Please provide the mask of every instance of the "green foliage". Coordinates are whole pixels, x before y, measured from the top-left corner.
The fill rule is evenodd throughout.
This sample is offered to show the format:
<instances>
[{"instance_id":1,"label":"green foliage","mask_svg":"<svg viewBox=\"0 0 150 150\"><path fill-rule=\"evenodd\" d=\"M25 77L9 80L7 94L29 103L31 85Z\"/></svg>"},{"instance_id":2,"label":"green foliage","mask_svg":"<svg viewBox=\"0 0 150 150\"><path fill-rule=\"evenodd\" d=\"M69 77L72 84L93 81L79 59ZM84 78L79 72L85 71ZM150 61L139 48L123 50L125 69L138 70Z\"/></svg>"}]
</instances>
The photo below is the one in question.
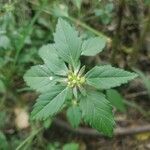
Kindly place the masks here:
<instances>
[{"instance_id":1,"label":"green foliage","mask_svg":"<svg viewBox=\"0 0 150 150\"><path fill-rule=\"evenodd\" d=\"M10 44L10 40L9 39L6 35L1 35L0 33L0 50L1 48L5 49L9 48Z\"/></svg>"},{"instance_id":2,"label":"green foliage","mask_svg":"<svg viewBox=\"0 0 150 150\"><path fill-rule=\"evenodd\" d=\"M52 14L57 17L68 17L69 16L68 13L68 7L64 4L56 4L56 2L53 6L52 10Z\"/></svg>"},{"instance_id":3,"label":"green foliage","mask_svg":"<svg viewBox=\"0 0 150 150\"><path fill-rule=\"evenodd\" d=\"M108 90L106 92L107 98L114 107L118 110L122 112L125 112L126 110L123 97L122 96L119 92L113 89Z\"/></svg>"},{"instance_id":4,"label":"green foliage","mask_svg":"<svg viewBox=\"0 0 150 150\"><path fill-rule=\"evenodd\" d=\"M74 142L67 143L62 145L61 143L57 141L58 142L54 142L49 144L48 145L46 149L47 150L61 150L59 149L66 150L79 150L79 144L78 144Z\"/></svg>"},{"instance_id":5,"label":"green foliage","mask_svg":"<svg viewBox=\"0 0 150 150\"><path fill-rule=\"evenodd\" d=\"M6 124L7 120L6 117L7 119L7 113L3 111L0 111L0 129L4 128Z\"/></svg>"},{"instance_id":6,"label":"green foliage","mask_svg":"<svg viewBox=\"0 0 150 150\"><path fill-rule=\"evenodd\" d=\"M94 37L96 38L87 39L87 41L82 41L78 33L69 23L64 20L60 18L58 21L56 28L56 32L54 35L54 41L55 43L44 46L40 49L39 56L44 60L44 65L33 66L30 70L28 70L24 77L27 85L41 93L36 103L32 112L32 118L37 119L44 120L53 117L65 107L69 107L67 112L67 116L69 121L73 127L77 127L80 122L82 116L84 122L90 125L94 128L101 132L105 135L112 136L115 123L113 116L111 103L106 99L104 94L100 91L96 91L95 88L100 89L109 89L120 85L130 80L134 79L138 75L123 70L112 67L108 65L102 66L97 66L92 69L86 74L84 75L84 67L80 68L81 64L79 59L81 55L85 55L92 56L102 51L105 46L106 42L104 39Z\"/></svg>"},{"instance_id":7,"label":"green foliage","mask_svg":"<svg viewBox=\"0 0 150 150\"><path fill-rule=\"evenodd\" d=\"M34 110L32 112L32 118L35 119L44 119L44 120L55 115L62 107L64 103L67 96L68 88L64 88L64 86L56 85L50 88L48 92L41 95L40 96L37 101L37 102L34 107Z\"/></svg>"},{"instance_id":8,"label":"green foliage","mask_svg":"<svg viewBox=\"0 0 150 150\"><path fill-rule=\"evenodd\" d=\"M78 9L79 11L81 8L82 0L72 0L74 4Z\"/></svg>"},{"instance_id":9,"label":"green foliage","mask_svg":"<svg viewBox=\"0 0 150 150\"><path fill-rule=\"evenodd\" d=\"M79 145L76 143L68 143L63 146L63 150L79 150Z\"/></svg>"},{"instance_id":10,"label":"green foliage","mask_svg":"<svg viewBox=\"0 0 150 150\"><path fill-rule=\"evenodd\" d=\"M144 2L148 7L150 4L150 0L144 0Z\"/></svg>"},{"instance_id":11,"label":"green foliage","mask_svg":"<svg viewBox=\"0 0 150 150\"><path fill-rule=\"evenodd\" d=\"M44 120L43 125L45 129L47 129L51 126L52 122L52 119L48 118L47 120Z\"/></svg>"},{"instance_id":12,"label":"green foliage","mask_svg":"<svg viewBox=\"0 0 150 150\"><path fill-rule=\"evenodd\" d=\"M80 102L80 109L81 107L83 117L85 122L89 124L94 128L101 132L105 135L112 136L113 130L114 124L115 126L115 121L114 121L112 112L112 108L109 101L105 98L105 95L100 92L93 91L89 91L86 97L82 97L82 98Z\"/></svg>"},{"instance_id":13,"label":"green foliage","mask_svg":"<svg viewBox=\"0 0 150 150\"><path fill-rule=\"evenodd\" d=\"M81 54L81 46L82 42L78 35L78 32L73 28L64 20L60 18L58 21L56 28L56 33L54 35L55 47L57 50L58 55L66 62L74 67L76 67L77 64L79 60L79 58Z\"/></svg>"},{"instance_id":14,"label":"green foliage","mask_svg":"<svg viewBox=\"0 0 150 150\"><path fill-rule=\"evenodd\" d=\"M28 85L32 88L37 90L39 92L45 92L45 90L48 90L50 88L56 83L54 74L51 72L49 68L45 65L39 65L31 67L31 69L27 71L25 77L24 75L24 79Z\"/></svg>"},{"instance_id":15,"label":"green foliage","mask_svg":"<svg viewBox=\"0 0 150 150\"><path fill-rule=\"evenodd\" d=\"M42 129L49 129L55 115L64 110L62 116L66 111L67 119L72 127L77 128L80 124L85 122L91 126L90 121L96 122L95 119L86 121L86 117L83 117L83 112L79 103L89 97L90 91L105 92L104 90L98 89L88 84L85 74L96 62L100 62L97 57L87 58L84 56L93 56L101 52L105 46L106 52L102 52L101 63L106 63L109 58L115 65L124 66L128 66L132 67L132 57L139 60L138 67L145 70L146 74L142 71L143 75L139 74L141 79L138 79L145 85L145 89L150 93L148 72L147 68L149 55L147 39L148 34L149 14L149 8L150 0L136 1L138 0L123 0L123 3L110 0L67 0L63 1L57 0L50 0L43 8L43 3L48 0L23 1L15 0L1 0L0 7L0 97L0 150L15 149L18 147L21 149L46 149L49 142L52 142L49 150L59 150L63 148L64 143L54 142L49 139L49 135L39 132L35 135L32 131L34 129L33 125L37 124L35 131L42 125ZM45 65L37 65L35 70L31 69L27 74L26 80L28 85L33 89L37 90L42 95L40 95L32 112L32 119L46 119L40 123L38 121L34 124L30 121L29 124L29 130L18 130L17 125L17 113L13 110L26 104L26 109L30 111L33 97L35 96L29 87L25 88L23 86L22 77L26 69L30 66L41 63L41 59L39 59L38 52L39 47L44 44L53 41L53 34L55 27L57 17L62 17L76 25L82 35L77 33L79 37L87 40L82 40L81 51L82 62L89 65L80 69L82 66L79 61L75 60L73 65L62 58L58 53L54 43L45 45L40 49L39 53ZM115 90L106 90L106 98L111 104L119 110L123 110L120 97ZM149 112L146 112L148 108L145 101L139 104L136 102L124 100L125 104L136 110L141 112L137 114L148 118ZM55 98L66 88L69 88L64 102ZM133 90L141 93L131 93L131 97L142 95L147 99L147 92L140 92L141 88L135 87ZM97 114L92 116L99 116L100 111L96 110ZM81 139L81 149L85 147ZM106 47L106 38L110 42ZM101 127L95 125L101 133ZM120 32L118 29L121 20ZM105 38L93 37L95 35ZM64 137L59 138L64 142ZM125 8L118 12L119 8ZM73 149L70 145L67 149ZM121 15L123 11L123 22ZM99 80L96 84L101 84ZM54 104L59 106L54 108ZM91 148L91 143L87 143ZM73 34L67 34L68 37ZM109 103L109 109L112 109ZM136 34L143 33L139 36ZM140 40L139 44L135 43ZM116 55L112 54L116 51ZM98 102L94 100L94 104ZM125 7L120 6L125 4ZM141 51L136 51L141 48ZM109 50L109 55L106 54ZM135 34L138 36L131 36ZM112 60L113 56L115 61ZM47 116L43 115L44 112ZM38 117L39 114L42 118ZM21 143L22 147L19 146Z\"/></svg>"},{"instance_id":16,"label":"green foliage","mask_svg":"<svg viewBox=\"0 0 150 150\"><path fill-rule=\"evenodd\" d=\"M0 82L0 93L2 93L6 92L6 88L4 83L1 79Z\"/></svg>"},{"instance_id":17,"label":"green foliage","mask_svg":"<svg viewBox=\"0 0 150 150\"><path fill-rule=\"evenodd\" d=\"M44 60L45 63L52 72L54 72L54 74L59 75L66 76L68 71L68 70L65 64L58 56L56 52L55 46L51 44L44 46L40 49L39 53L40 57ZM52 49L51 50L51 51L48 50Z\"/></svg>"},{"instance_id":18,"label":"green foliage","mask_svg":"<svg viewBox=\"0 0 150 150\"><path fill-rule=\"evenodd\" d=\"M111 67L110 65L106 65L102 66L97 66L92 69L86 74L87 82L89 85L93 86L98 89L108 89L119 86L124 83L126 83L130 80L131 80L138 76L134 73L131 73L118 68Z\"/></svg>"},{"instance_id":19,"label":"green foliage","mask_svg":"<svg viewBox=\"0 0 150 150\"><path fill-rule=\"evenodd\" d=\"M8 146L9 146L5 135L3 135L5 134L0 131L0 149L3 150L8 150Z\"/></svg>"},{"instance_id":20,"label":"green foliage","mask_svg":"<svg viewBox=\"0 0 150 150\"><path fill-rule=\"evenodd\" d=\"M74 106L70 107L67 111L67 116L68 120L72 126L72 127L77 128L79 126L81 119L82 115L81 117L81 111L79 107L77 106Z\"/></svg>"},{"instance_id":21,"label":"green foliage","mask_svg":"<svg viewBox=\"0 0 150 150\"><path fill-rule=\"evenodd\" d=\"M82 47L82 55L87 56L93 56L97 54L102 51L106 44L106 40L102 38L96 37L92 38L90 38L87 40L83 42Z\"/></svg>"},{"instance_id":22,"label":"green foliage","mask_svg":"<svg viewBox=\"0 0 150 150\"><path fill-rule=\"evenodd\" d=\"M104 24L106 25L110 23L112 19L112 12L114 8L114 7L113 3L108 3L104 5L102 5L100 9L95 9L95 15L99 17L100 17L100 21Z\"/></svg>"}]
</instances>

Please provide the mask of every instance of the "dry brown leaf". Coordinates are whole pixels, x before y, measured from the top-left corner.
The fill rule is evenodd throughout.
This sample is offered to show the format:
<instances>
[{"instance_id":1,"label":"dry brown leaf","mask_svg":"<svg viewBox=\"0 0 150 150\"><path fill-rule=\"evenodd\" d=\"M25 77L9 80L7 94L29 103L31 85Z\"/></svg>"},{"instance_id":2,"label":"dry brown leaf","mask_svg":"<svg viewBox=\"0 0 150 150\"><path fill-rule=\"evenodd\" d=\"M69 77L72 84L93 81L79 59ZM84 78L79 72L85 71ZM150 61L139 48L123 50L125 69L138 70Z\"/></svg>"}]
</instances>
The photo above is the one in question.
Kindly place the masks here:
<instances>
[{"instance_id":1,"label":"dry brown leaf","mask_svg":"<svg viewBox=\"0 0 150 150\"><path fill-rule=\"evenodd\" d=\"M22 108L15 108L15 111L14 109L16 117L15 120L16 127L19 129L25 129L29 127L29 116L26 110Z\"/></svg>"}]
</instances>

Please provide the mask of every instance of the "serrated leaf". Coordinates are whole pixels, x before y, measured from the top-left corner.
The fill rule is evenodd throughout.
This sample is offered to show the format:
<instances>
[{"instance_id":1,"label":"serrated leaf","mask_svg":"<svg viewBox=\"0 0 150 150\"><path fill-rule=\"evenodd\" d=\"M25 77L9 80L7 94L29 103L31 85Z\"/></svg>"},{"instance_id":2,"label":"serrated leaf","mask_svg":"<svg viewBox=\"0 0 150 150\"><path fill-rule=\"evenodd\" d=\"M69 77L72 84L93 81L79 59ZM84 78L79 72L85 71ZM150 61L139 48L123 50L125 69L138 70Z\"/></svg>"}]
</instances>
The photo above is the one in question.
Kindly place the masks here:
<instances>
[{"instance_id":1,"label":"serrated leaf","mask_svg":"<svg viewBox=\"0 0 150 150\"><path fill-rule=\"evenodd\" d=\"M68 70L65 64L58 56L55 48L53 44L47 44L49 45L42 46L39 51L39 54L42 59L43 59L45 63L48 67L54 74L59 75L66 76L68 74Z\"/></svg>"},{"instance_id":2,"label":"serrated leaf","mask_svg":"<svg viewBox=\"0 0 150 150\"><path fill-rule=\"evenodd\" d=\"M53 74L50 70L46 65L36 65L38 66L34 66L29 69L24 76L24 80L26 81L27 85L31 87L33 89L37 90L39 92L44 92L46 91L56 83L56 82L55 78Z\"/></svg>"},{"instance_id":3,"label":"serrated leaf","mask_svg":"<svg viewBox=\"0 0 150 150\"><path fill-rule=\"evenodd\" d=\"M124 100L120 93L117 91L113 89L108 90L106 92L107 98L114 107L118 110L122 112L125 112L126 110L124 102L123 103Z\"/></svg>"},{"instance_id":4,"label":"serrated leaf","mask_svg":"<svg viewBox=\"0 0 150 150\"><path fill-rule=\"evenodd\" d=\"M81 111L79 107L77 106L74 106L70 107L67 111L67 116L68 120L72 126L72 127L77 128L79 126L81 119Z\"/></svg>"},{"instance_id":5,"label":"serrated leaf","mask_svg":"<svg viewBox=\"0 0 150 150\"><path fill-rule=\"evenodd\" d=\"M89 56L93 56L97 54L103 50L106 44L106 39L98 37L93 37L95 38L90 38L84 41L82 47L82 55Z\"/></svg>"},{"instance_id":6,"label":"serrated leaf","mask_svg":"<svg viewBox=\"0 0 150 150\"><path fill-rule=\"evenodd\" d=\"M112 109L112 105L111 107L110 103L105 97L102 93L94 91L89 91L86 97L82 97L81 101L80 102L80 107L82 112L82 116L85 122L92 126L93 128L97 129L97 130L105 135L110 136L112 136L113 132L113 130L115 123L113 116Z\"/></svg>"},{"instance_id":7,"label":"serrated leaf","mask_svg":"<svg viewBox=\"0 0 150 150\"><path fill-rule=\"evenodd\" d=\"M137 77L137 74L126 71L125 71L122 69L117 68L113 67L112 67L109 65L106 65L102 66L97 66L90 70L86 75L86 80L87 84L88 84L95 87L95 88L102 89L108 89L119 86L122 84L126 83L131 80Z\"/></svg>"},{"instance_id":8,"label":"serrated leaf","mask_svg":"<svg viewBox=\"0 0 150 150\"><path fill-rule=\"evenodd\" d=\"M75 67L76 67L79 58L81 54L81 46L82 42L80 38L78 36L78 32L68 23L64 20L60 18L59 19L56 28L56 33L54 35L55 47L57 51L59 56L66 62L70 64Z\"/></svg>"},{"instance_id":9,"label":"serrated leaf","mask_svg":"<svg viewBox=\"0 0 150 150\"><path fill-rule=\"evenodd\" d=\"M50 88L48 92L42 94L42 96L41 94L37 100L36 105L35 103L34 108L31 115L32 117L32 119L44 120L48 118L48 117L52 117L61 110L62 107L66 99L67 94L68 90L69 89L64 86L60 85L56 85Z\"/></svg>"}]
</instances>

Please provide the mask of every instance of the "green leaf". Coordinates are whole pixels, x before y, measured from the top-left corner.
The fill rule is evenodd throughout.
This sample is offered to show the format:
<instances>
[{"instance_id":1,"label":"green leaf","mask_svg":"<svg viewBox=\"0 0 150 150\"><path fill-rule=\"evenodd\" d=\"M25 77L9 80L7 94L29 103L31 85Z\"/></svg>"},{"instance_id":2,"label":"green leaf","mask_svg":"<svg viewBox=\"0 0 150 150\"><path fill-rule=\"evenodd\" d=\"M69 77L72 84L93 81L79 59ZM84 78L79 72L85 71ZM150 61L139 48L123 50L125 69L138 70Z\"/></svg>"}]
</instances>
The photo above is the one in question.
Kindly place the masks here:
<instances>
[{"instance_id":1,"label":"green leaf","mask_svg":"<svg viewBox=\"0 0 150 150\"><path fill-rule=\"evenodd\" d=\"M48 67L54 74L59 75L66 76L68 74L68 70L65 64L58 56L55 48L54 45L50 44L47 45L44 46L43 45L39 51L39 54L42 59L43 59L45 63Z\"/></svg>"},{"instance_id":2,"label":"green leaf","mask_svg":"<svg viewBox=\"0 0 150 150\"><path fill-rule=\"evenodd\" d=\"M49 71L51 70L47 68L46 65L39 65L35 66L31 67L32 68L28 70L24 76L24 80L26 81L27 85L31 87L33 89L37 90L39 92L44 92L46 91L56 83L55 77L51 71Z\"/></svg>"},{"instance_id":3,"label":"green leaf","mask_svg":"<svg viewBox=\"0 0 150 150\"><path fill-rule=\"evenodd\" d=\"M45 129L51 128L50 127L52 123L52 119L51 118L47 118L49 119L44 120L43 125Z\"/></svg>"},{"instance_id":4,"label":"green leaf","mask_svg":"<svg viewBox=\"0 0 150 150\"><path fill-rule=\"evenodd\" d=\"M61 109L66 99L67 93L69 89L64 86L60 85L56 85L50 88L48 92L42 94L42 96L41 94L37 100L36 105L35 103L34 108L31 114L32 118L33 119L44 120L48 118L48 117L52 117L58 113Z\"/></svg>"},{"instance_id":5,"label":"green leaf","mask_svg":"<svg viewBox=\"0 0 150 150\"><path fill-rule=\"evenodd\" d=\"M100 21L104 24L106 25L110 23L112 20L113 15L112 10L113 12L114 7L113 3L110 3L106 4L99 9L95 9L94 11L96 16L99 16L100 17Z\"/></svg>"},{"instance_id":6,"label":"green leaf","mask_svg":"<svg viewBox=\"0 0 150 150\"><path fill-rule=\"evenodd\" d=\"M149 6L150 4L150 0L144 0L145 5Z\"/></svg>"},{"instance_id":7,"label":"green leaf","mask_svg":"<svg viewBox=\"0 0 150 150\"><path fill-rule=\"evenodd\" d=\"M105 13L102 15L101 15L100 19L101 17L101 21L104 25L108 25L111 21L111 16L109 16L109 15Z\"/></svg>"},{"instance_id":8,"label":"green leaf","mask_svg":"<svg viewBox=\"0 0 150 150\"><path fill-rule=\"evenodd\" d=\"M97 129L97 130L105 135L110 136L112 136L113 132L113 130L115 123L113 116L112 109L112 105L111 107L110 103L105 97L102 93L94 91L89 91L87 96L82 98L80 102L80 107L82 112L82 116L85 122L92 126L93 128Z\"/></svg>"},{"instance_id":9,"label":"green leaf","mask_svg":"<svg viewBox=\"0 0 150 150\"><path fill-rule=\"evenodd\" d=\"M80 38L78 37L78 33L71 25L64 20L60 18L59 19L56 28L56 33L54 35L55 46L59 56L66 62L70 64L75 68L79 60L79 58L81 54L81 46L82 42Z\"/></svg>"},{"instance_id":10,"label":"green leaf","mask_svg":"<svg viewBox=\"0 0 150 150\"><path fill-rule=\"evenodd\" d=\"M5 128L6 124L8 120L8 117L7 116L9 115L6 113L6 111L2 111L2 110L0 111L0 129L2 129ZM6 119L7 118L7 119Z\"/></svg>"},{"instance_id":11,"label":"green leaf","mask_svg":"<svg viewBox=\"0 0 150 150\"><path fill-rule=\"evenodd\" d=\"M106 44L106 39L98 37L93 37L95 38L89 38L89 39L84 41L82 47L82 55L89 56L93 56L97 54L103 50Z\"/></svg>"},{"instance_id":12,"label":"green leaf","mask_svg":"<svg viewBox=\"0 0 150 150\"><path fill-rule=\"evenodd\" d=\"M87 84L88 84L95 87L95 88L102 89L109 89L114 87L119 86L122 84L126 83L130 80L135 79L133 78L137 77L137 74L126 71L125 71L122 69L112 67L109 65L105 65L103 66L97 66L90 70L86 75L86 80Z\"/></svg>"},{"instance_id":13,"label":"green leaf","mask_svg":"<svg viewBox=\"0 0 150 150\"><path fill-rule=\"evenodd\" d=\"M0 149L3 150L9 150L9 147L8 142L4 133L0 131Z\"/></svg>"},{"instance_id":14,"label":"green leaf","mask_svg":"<svg viewBox=\"0 0 150 150\"><path fill-rule=\"evenodd\" d=\"M107 5L106 3L104 10L105 8L105 10L108 14L112 12L114 8L114 4L112 3L108 3Z\"/></svg>"},{"instance_id":15,"label":"green leaf","mask_svg":"<svg viewBox=\"0 0 150 150\"><path fill-rule=\"evenodd\" d=\"M64 4L56 4L56 2L53 6L52 10L52 14L57 17L68 17L68 7Z\"/></svg>"},{"instance_id":16,"label":"green leaf","mask_svg":"<svg viewBox=\"0 0 150 150\"><path fill-rule=\"evenodd\" d=\"M124 100L120 93L117 91L113 89L108 90L106 92L107 98L116 109L122 112L125 112L126 110L124 102L123 103Z\"/></svg>"},{"instance_id":17,"label":"green leaf","mask_svg":"<svg viewBox=\"0 0 150 150\"><path fill-rule=\"evenodd\" d=\"M77 128L79 126L81 119L81 112L79 107L77 106L74 106L70 107L67 111L67 116L68 120L72 126L72 127Z\"/></svg>"},{"instance_id":18,"label":"green leaf","mask_svg":"<svg viewBox=\"0 0 150 150\"><path fill-rule=\"evenodd\" d=\"M4 58L0 57L0 69L6 64L6 60L4 56Z\"/></svg>"},{"instance_id":19,"label":"green leaf","mask_svg":"<svg viewBox=\"0 0 150 150\"><path fill-rule=\"evenodd\" d=\"M4 48L5 49L9 48L10 44L10 40L7 36L3 35L0 35L0 48Z\"/></svg>"},{"instance_id":20,"label":"green leaf","mask_svg":"<svg viewBox=\"0 0 150 150\"><path fill-rule=\"evenodd\" d=\"M79 144L75 143L68 143L63 146L63 150L79 150Z\"/></svg>"},{"instance_id":21,"label":"green leaf","mask_svg":"<svg viewBox=\"0 0 150 150\"><path fill-rule=\"evenodd\" d=\"M72 0L75 6L80 10L81 8L82 0Z\"/></svg>"},{"instance_id":22,"label":"green leaf","mask_svg":"<svg viewBox=\"0 0 150 150\"><path fill-rule=\"evenodd\" d=\"M0 82L0 92L5 93L6 92L6 88L4 83L1 79Z\"/></svg>"}]
</instances>

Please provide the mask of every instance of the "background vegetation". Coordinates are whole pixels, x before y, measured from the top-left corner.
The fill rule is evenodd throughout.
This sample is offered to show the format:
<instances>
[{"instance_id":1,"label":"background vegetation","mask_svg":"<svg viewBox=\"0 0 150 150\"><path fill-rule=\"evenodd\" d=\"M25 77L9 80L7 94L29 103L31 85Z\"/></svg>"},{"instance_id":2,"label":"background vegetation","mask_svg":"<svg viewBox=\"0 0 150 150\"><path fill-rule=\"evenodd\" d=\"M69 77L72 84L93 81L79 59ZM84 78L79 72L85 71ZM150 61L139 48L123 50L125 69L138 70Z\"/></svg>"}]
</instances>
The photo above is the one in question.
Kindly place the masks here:
<instances>
[{"instance_id":1,"label":"background vegetation","mask_svg":"<svg viewBox=\"0 0 150 150\"><path fill-rule=\"evenodd\" d=\"M0 150L19 149L34 149L55 150L59 149L70 150L99 149L104 150L115 149L150 149L150 145L149 141L150 137L150 79L150 18L150 0L66 0L62 1L58 0L0 0ZM94 57L83 57L82 61L90 68L95 65L102 64L108 64L129 70L136 71L140 76L129 84L117 89L107 91L107 96L114 107L115 119L117 123L117 127L114 134L114 138L110 138L106 139L96 132L84 126L78 130L75 131L66 124L66 119L63 114L58 115L55 121L51 125L51 119L44 122L33 122L29 120L31 110L37 96L37 94L27 87L23 80L23 75L30 66L41 63L41 60L38 56L38 49L44 44L53 42L53 34L58 17L66 18L69 22L77 27L80 33L83 38L95 36L106 37L108 40L106 48L101 54Z\"/></svg>"}]
</instances>

